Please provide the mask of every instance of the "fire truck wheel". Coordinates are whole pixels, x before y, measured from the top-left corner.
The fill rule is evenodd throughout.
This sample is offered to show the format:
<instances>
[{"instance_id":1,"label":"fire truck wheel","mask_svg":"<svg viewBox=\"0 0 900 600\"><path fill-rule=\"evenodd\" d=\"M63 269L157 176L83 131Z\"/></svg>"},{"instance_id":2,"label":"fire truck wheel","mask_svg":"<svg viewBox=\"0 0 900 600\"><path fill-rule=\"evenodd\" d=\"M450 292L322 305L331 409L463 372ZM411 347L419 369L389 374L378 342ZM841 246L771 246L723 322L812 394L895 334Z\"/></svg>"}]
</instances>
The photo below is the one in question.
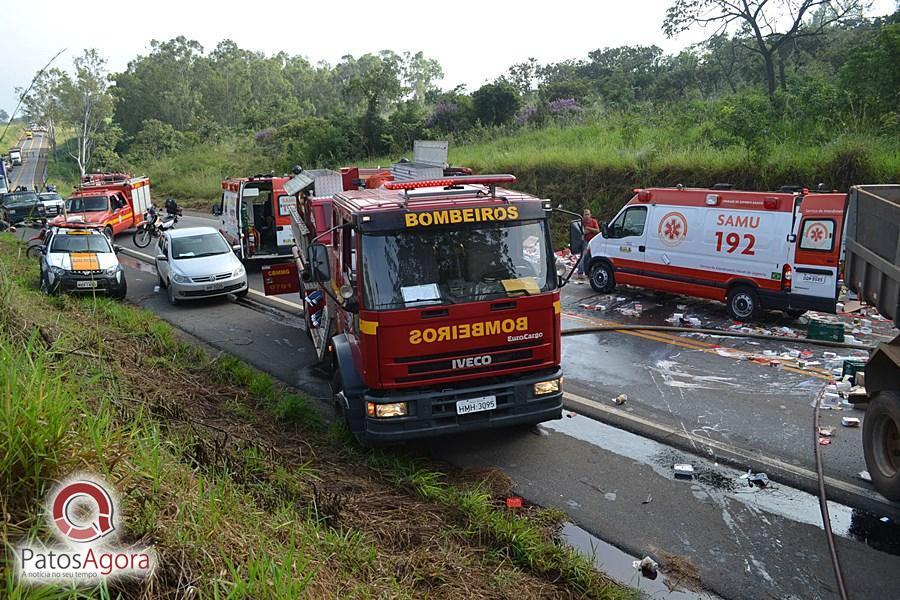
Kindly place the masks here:
<instances>
[{"instance_id":1,"label":"fire truck wheel","mask_svg":"<svg viewBox=\"0 0 900 600\"><path fill-rule=\"evenodd\" d=\"M111 226L107 225L103 230L104 235L105 235L111 243L114 237L114 233L113 230Z\"/></svg>"},{"instance_id":2,"label":"fire truck wheel","mask_svg":"<svg viewBox=\"0 0 900 600\"><path fill-rule=\"evenodd\" d=\"M863 427L863 445L865 461L874 486L883 496L892 501L900 501L900 391L881 391L874 394L866 411Z\"/></svg>"},{"instance_id":3,"label":"fire truck wheel","mask_svg":"<svg viewBox=\"0 0 900 600\"><path fill-rule=\"evenodd\" d=\"M338 395L342 390L342 380L340 370L335 368L333 372L330 385L332 394L332 403L336 419L344 424L349 428L349 419L342 404L338 400Z\"/></svg>"},{"instance_id":4,"label":"fire truck wheel","mask_svg":"<svg viewBox=\"0 0 900 600\"><path fill-rule=\"evenodd\" d=\"M590 271L590 284L594 291L601 293L606 293L610 292L614 289L615 285L614 277L612 269L608 262L598 262L591 266Z\"/></svg>"},{"instance_id":5,"label":"fire truck wheel","mask_svg":"<svg viewBox=\"0 0 900 600\"><path fill-rule=\"evenodd\" d=\"M752 287L746 286L736 286L729 290L726 300L726 305L727 311L730 317L737 321L746 322L755 320L759 314L760 310L760 306L758 294Z\"/></svg>"}]
</instances>

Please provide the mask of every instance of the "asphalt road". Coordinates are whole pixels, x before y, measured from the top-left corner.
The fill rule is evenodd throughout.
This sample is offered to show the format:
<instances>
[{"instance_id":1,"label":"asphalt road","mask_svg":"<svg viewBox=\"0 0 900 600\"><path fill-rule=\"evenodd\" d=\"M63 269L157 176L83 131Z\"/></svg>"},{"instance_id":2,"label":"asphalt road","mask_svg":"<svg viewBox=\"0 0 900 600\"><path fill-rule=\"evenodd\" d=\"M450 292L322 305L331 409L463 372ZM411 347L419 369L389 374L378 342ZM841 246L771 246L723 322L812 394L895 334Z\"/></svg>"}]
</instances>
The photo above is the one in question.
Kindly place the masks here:
<instances>
[{"instance_id":1,"label":"asphalt road","mask_svg":"<svg viewBox=\"0 0 900 600\"><path fill-rule=\"evenodd\" d=\"M811 464L811 400L822 380L820 372L768 367L722 355L716 346L761 352L767 346L690 338L681 345L675 340L617 333L565 339L564 350L567 389L602 406L612 406L610 398L624 391L630 397L620 412L686 431L697 447L690 453L604 424L576 413L528 432L512 431L457 436L411 445L407 448L464 467L498 467L514 478L519 492L530 502L561 508L581 527L636 556L664 552L686 557L696 565L705 587L726 598L828 598L837 597L816 502L811 495L774 482L764 489L749 487L740 470L726 468L707 449L712 439L775 455L790 464ZM251 302L240 304L228 299L202 301L175 308L156 289L156 275L150 265L123 255L129 281L129 301L145 307L212 346L235 355L318 398L328 398L328 383L313 367L313 353L299 316ZM893 521L834 503L829 507L852 597L889 597L900 585L900 531ZM862 468L856 431L839 428L836 442L826 449L826 469L858 485L853 474ZM605 319L635 320L659 318L684 300L637 298L628 292L621 295L626 310L635 303L661 306L633 318L611 309L601 314ZM565 291L566 325L583 323L599 314L579 307L591 293L583 285ZM691 304L689 312L702 315L703 322L721 320L715 305ZM673 463L692 463L697 473L689 482L672 478ZM187 215L178 226L211 223ZM118 242L127 247L130 241L123 236ZM259 275L250 276L258 289Z\"/></svg>"},{"instance_id":2,"label":"asphalt road","mask_svg":"<svg viewBox=\"0 0 900 600\"><path fill-rule=\"evenodd\" d=\"M32 139L23 139L18 142L23 158L23 164L12 168L10 172L10 189L13 190L20 185L26 186L30 189L41 188L43 184L44 166L46 162L46 152L49 144L43 133L35 132Z\"/></svg>"},{"instance_id":3,"label":"asphalt road","mask_svg":"<svg viewBox=\"0 0 900 600\"><path fill-rule=\"evenodd\" d=\"M576 395L603 403L609 408L598 418L651 436L649 429L637 425L639 420L649 420L666 429L681 432L682 445L713 458L728 458L715 448L723 444L741 455L776 458L810 475L816 469L810 442L813 401L829 378L830 367L840 367L843 358L865 359L867 352L847 350L835 352L837 356L824 358L834 349L812 346L802 341L793 344L732 338L684 337L671 333L604 333L565 338L563 345L563 364L566 375L566 389ZM588 285L570 284L563 289L564 329L618 323L667 325L665 319L675 312L698 318L705 327L725 329L732 325L721 304L666 295L657 295L622 289L611 295L597 296ZM842 428L841 417L849 415L865 418L862 410L823 411L822 426L835 426L837 434L825 450L828 476L873 499L864 505L871 509L880 499L870 484L858 478L865 467L861 442L861 428ZM779 355L792 349L813 351L815 365L805 369L788 360L780 369L746 359L768 352ZM292 295L265 299L259 268L248 269L253 299L293 313L300 309L298 296ZM806 328L776 312L766 316L762 326L769 331L784 328L804 337ZM178 227L217 226L215 218L190 213L180 220ZM788 482L812 491L816 489L811 477L795 477L786 472ZM615 408L610 400L622 393L629 395L625 407ZM119 237L118 244L134 249L129 235ZM897 333L886 324L880 329L875 330L887 337ZM881 340L874 334L859 340L874 344ZM153 245L141 251L146 255L156 255ZM599 304L606 308L602 311L583 308ZM638 308L642 314L630 315ZM763 465L746 465L764 469Z\"/></svg>"}]
</instances>

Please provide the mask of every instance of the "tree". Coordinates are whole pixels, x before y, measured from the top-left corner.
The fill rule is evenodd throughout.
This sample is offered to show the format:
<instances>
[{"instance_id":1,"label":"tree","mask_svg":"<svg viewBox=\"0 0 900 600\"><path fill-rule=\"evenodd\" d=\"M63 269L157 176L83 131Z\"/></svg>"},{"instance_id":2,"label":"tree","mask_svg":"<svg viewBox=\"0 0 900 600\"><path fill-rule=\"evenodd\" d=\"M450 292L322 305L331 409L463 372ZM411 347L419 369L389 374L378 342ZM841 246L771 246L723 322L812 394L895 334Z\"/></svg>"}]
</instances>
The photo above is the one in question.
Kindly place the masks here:
<instances>
[{"instance_id":1,"label":"tree","mask_svg":"<svg viewBox=\"0 0 900 600\"><path fill-rule=\"evenodd\" d=\"M761 57L769 98L774 99L778 83L776 76L776 60L782 66L785 54L789 52L793 43L800 38L820 35L832 26L845 20L857 17L863 7L869 4L868 0L675 0L668 10L662 29L669 39L694 26L713 27L718 36L735 26L747 38L740 41L742 45ZM782 86L786 85L782 77Z\"/></svg>"},{"instance_id":2,"label":"tree","mask_svg":"<svg viewBox=\"0 0 900 600\"><path fill-rule=\"evenodd\" d=\"M56 124L64 119L64 108L61 102L61 95L64 84L68 81L68 75L59 69L53 68L39 73L33 82L31 90L23 99L24 112L28 120L45 125L48 129L48 134L52 149L55 150L56 144L55 136L56 130Z\"/></svg>"},{"instance_id":3,"label":"tree","mask_svg":"<svg viewBox=\"0 0 900 600\"><path fill-rule=\"evenodd\" d=\"M404 53L402 71L404 82L412 94L413 100L420 106L424 105L427 93L435 91L436 87L433 82L444 77L443 69L437 60L428 58L427 59L421 51L414 54L408 52Z\"/></svg>"},{"instance_id":4,"label":"tree","mask_svg":"<svg viewBox=\"0 0 900 600\"><path fill-rule=\"evenodd\" d=\"M851 52L840 74L843 85L854 99L858 99L874 108L879 113L900 113L900 71L897 66L900 62L900 22L883 26L872 42L860 45Z\"/></svg>"},{"instance_id":5,"label":"tree","mask_svg":"<svg viewBox=\"0 0 900 600\"><path fill-rule=\"evenodd\" d=\"M61 82L60 101L65 110L66 120L73 125L76 131L77 153L71 155L77 162L81 175L85 174L90 164L98 134L112 114L112 99L109 93L104 60L95 49L86 49L84 53L73 61L75 72L74 79L67 77Z\"/></svg>"},{"instance_id":6,"label":"tree","mask_svg":"<svg viewBox=\"0 0 900 600\"><path fill-rule=\"evenodd\" d=\"M484 85L473 93L472 98L476 117L485 125L500 125L510 122L515 116L519 109L521 103L517 90L510 83L503 81Z\"/></svg>"},{"instance_id":7,"label":"tree","mask_svg":"<svg viewBox=\"0 0 900 600\"><path fill-rule=\"evenodd\" d=\"M344 65L351 73L345 87L347 96L366 107L360 121L360 127L365 143L365 153L370 156L386 152L390 146L390 140L385 138L387 126L382 114L389 104L399 100L402 91L400 79L401 65L400 57L391 51L381 51L378 55L368 54L362 56L357 60L350 56L344 57Z\"/></svg>"}]
</instances>

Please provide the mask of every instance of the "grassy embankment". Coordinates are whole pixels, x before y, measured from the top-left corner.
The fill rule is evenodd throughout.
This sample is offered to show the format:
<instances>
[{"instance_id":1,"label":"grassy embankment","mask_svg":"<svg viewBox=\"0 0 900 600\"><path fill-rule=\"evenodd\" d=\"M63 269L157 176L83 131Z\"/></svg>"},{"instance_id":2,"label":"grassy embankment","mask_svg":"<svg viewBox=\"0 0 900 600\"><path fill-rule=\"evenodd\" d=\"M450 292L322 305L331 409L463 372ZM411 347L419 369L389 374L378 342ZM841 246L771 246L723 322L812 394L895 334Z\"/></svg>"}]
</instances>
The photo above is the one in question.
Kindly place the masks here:
<instances>
[{"instance_id":1,"label":"grassy embankment","mask_svg":"<svg viewBox=\"0 0 900 600\"><path fill-rule=\"evenodd\" d=\"M718 182L729 182L742 190L773 190L787 184L814 186L820 182L843 191L853 184L900 181L900 143L897 139L869 134L848 134L807 144L788 139L770 141L763 155L753 157L740 145L719 148L705 140L703 127L681 129L649 126L614 120L610 122L563 127L555 126L501 137L484 143L451 147L452 164L469 166L480 172L513 172L518 178L521 189L559 201L572 211L587 206L603 217L611 217L630 197L634 187L687 185L706 187Z\"/></svg>"},{"instance_id":2,"label":"grassy embankment","mask_svg":"<svg viewBox=\"0 0 900 600\"><path fill-rule=\"evenodd\" d=\"M879 183L900 180L900 141L877 131L818 136L781 124L782 132L765 139L759 151L752 153L737 142L723 143L720 134L707 122L691 122L688 117L638 117L611 112L600 119L573 125L553 125L540 129L527 128L509 132L487 130L480 134L481 141L461 144L451 143L451 163L469 166L480 172L512 172L520 178L518 188L563 202L566 208L577 209L587 205L604 217L610 217L628 198L633 187L686 185L705 186L724 181L746 190L772 190L786 184L825 185L843 190L856 183ZM276 161L265 158L248 137L214 145L201 145L136 166L136 170L151 175L157 195L171 195L205 211L218 198L220 180L226 175L244 175L269 170ZM389 164L396 156L362 161L366 164Z\"/></svg>"},{"instance_id":3,"label":"grassy embankment","mask_svg":"<svg viewBox=\"0 0 900 600\"><path fill-rule=\"evenodd\" d=\"M0 565L0 598L77 598L82 593L58 588L32 589L16 582L10 563L14 544L29 537L49 542L51 536L42 514L44 497L53 482L76 470L91 470L115 485L121 498L121 542L155 545L160 565L151 581L86 592L86 596L259 598L338 597L567 597L628 598L633 592L611 583L583 558L553 541L552 532L562 514L531 507L513 515L502 502L511 484L500 473L445 473L396 451L365 452L347 441L345 430L327 426L312 402L228 355L214 356L183 339L150 312L99 298L45 297L36 290L37 265L22 258L22 245L0 233L0 511L4 516L0 531L6 557Z\"/></svg>"}]
</instances>

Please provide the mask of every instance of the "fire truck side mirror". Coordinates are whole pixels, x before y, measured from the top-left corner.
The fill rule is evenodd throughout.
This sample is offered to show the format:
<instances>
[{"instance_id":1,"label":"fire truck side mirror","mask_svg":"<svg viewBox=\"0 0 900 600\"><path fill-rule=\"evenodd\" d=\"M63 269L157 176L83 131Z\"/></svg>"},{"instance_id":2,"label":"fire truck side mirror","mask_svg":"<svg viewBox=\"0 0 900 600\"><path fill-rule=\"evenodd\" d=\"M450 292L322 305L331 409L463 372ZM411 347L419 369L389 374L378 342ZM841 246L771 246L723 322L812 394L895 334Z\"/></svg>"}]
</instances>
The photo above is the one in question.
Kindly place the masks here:
<instances>
[{"instance_id":1,"label":"fire truck side mirror","mask_svg":"<svg viewBox=\"0 0 900 600\"><path fill-rule=\"evenodd\" d=\"M308 249L309 263L311 279L317 282L325 282L331 280L330 266L328 258L327 248L321 244L311 244Z\"/></svg>"}]
</instances>

